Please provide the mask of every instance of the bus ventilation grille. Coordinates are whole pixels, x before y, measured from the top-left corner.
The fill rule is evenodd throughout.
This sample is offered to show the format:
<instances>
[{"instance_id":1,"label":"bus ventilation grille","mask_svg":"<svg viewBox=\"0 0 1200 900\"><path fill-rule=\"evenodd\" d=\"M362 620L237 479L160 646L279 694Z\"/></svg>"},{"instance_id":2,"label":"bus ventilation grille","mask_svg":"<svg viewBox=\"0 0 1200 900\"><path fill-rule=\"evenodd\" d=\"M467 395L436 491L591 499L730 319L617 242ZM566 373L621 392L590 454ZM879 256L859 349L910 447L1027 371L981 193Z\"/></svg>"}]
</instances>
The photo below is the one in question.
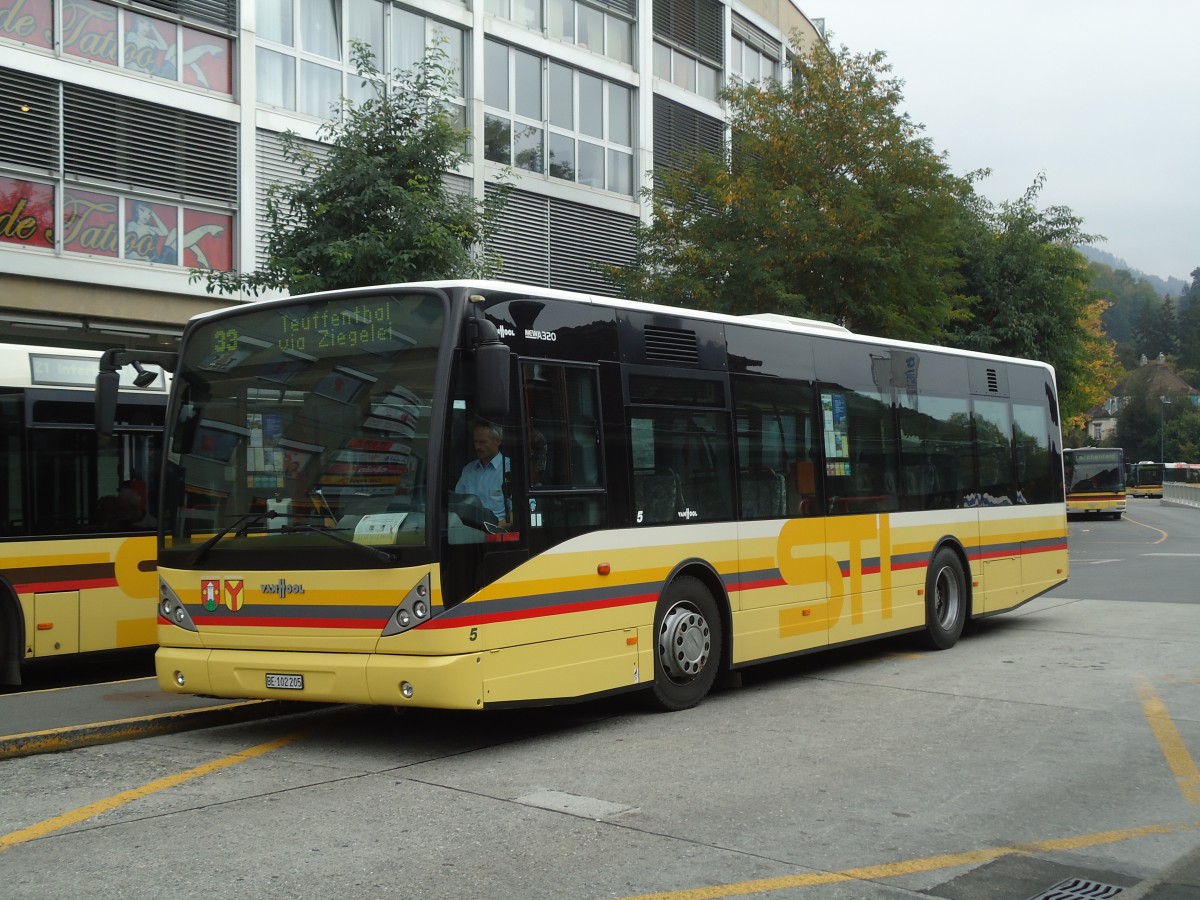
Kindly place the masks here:
<instances>
[{"instance_id":1,"label":"bus ventilation grille","mask_svg":"<svg viewBox=\"0 0 1200 900\"><path fill-rule=\"evenodd\" d=\"M1085 879L1075 878L1068 878L1044 891L1033 896L1028 900L1103 900L1117 896L1123 892L1123 887L1105 884Z\"/></svg>"},{"instance_id":2,"label":"bus ventilation grille","mask_svg":"<svg viewBox=\"0 0 1200 900\"><path fill-rule=\"evenodd\" d=\"M997 371L994 369L989 368L987 371L987 377L988 393L999 393L999 387Z\"/></svg>"},{"instance_id":3,"label":"bus ventilation grille","mask_svg":"<svg viewBox=\"0 0 1200 900\"><path fill-rule=\"evenodd\" d=\"M647 325L644 329L646 359L651 360L678 363L698 364L697 336L694 331Z\"/></svg>"}]
</instances>

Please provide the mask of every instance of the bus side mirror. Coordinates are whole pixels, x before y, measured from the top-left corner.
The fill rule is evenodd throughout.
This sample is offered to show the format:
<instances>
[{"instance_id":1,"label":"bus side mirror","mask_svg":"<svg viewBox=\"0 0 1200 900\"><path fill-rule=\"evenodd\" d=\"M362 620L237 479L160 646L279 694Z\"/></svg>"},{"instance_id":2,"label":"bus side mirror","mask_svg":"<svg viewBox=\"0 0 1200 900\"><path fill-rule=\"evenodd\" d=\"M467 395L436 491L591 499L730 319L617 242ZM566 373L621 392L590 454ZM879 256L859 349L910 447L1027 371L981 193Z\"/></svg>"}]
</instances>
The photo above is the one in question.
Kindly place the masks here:
<instances>
[{"instance_id":1,"label":"bus side mirror","mask_svg":"<svg viewBox=\"0 0 1200 900\"><path fill-rule=\"evenodd\" d=\"M503 419L509 413L510 355L508 347L498 340L481 343L475 350L475 408L478 415L490 419Z\"/></svg>"},{"instance_id":2,"label":"bus side mirror","mask_svg":"<svg viewBox=\"0 0 1200 900\"><path fill-rule=\"evenodd\" d=\"M108 437L112 435L114 428L120 381L119 371L100 371L96 377L95 406L95 424L97 433L101 436Z\"/></svg>"}]
</instances>

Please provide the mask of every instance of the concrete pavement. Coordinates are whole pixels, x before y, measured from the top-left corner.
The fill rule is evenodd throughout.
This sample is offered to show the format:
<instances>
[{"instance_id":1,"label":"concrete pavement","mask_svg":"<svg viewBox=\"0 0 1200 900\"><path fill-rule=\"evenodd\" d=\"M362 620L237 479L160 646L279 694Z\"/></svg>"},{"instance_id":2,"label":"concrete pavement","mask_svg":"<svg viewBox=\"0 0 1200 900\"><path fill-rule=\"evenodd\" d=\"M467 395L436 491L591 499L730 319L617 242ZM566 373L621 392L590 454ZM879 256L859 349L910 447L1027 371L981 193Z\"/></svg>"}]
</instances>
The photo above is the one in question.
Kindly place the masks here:
<instances>
[{"instance_id":1,"label":"concrete pavement","mask_svg":"<svg viewBox=\"0 0 1200 900\"><path fill-rule=\"evenodd\" d=\"M252 700L238 701L170 694L159 691L155 678L141 678L123 681L0 695L0 760L102 744L281 715L312 709L311 705L297 702ZM1041 900L1052 897L1064 900L1096 896L1118 897L1122 900L1200 900L1200 845L1158 875L1114 893L1058 892L1015 900Z\"/></svg>"}]
</instances>

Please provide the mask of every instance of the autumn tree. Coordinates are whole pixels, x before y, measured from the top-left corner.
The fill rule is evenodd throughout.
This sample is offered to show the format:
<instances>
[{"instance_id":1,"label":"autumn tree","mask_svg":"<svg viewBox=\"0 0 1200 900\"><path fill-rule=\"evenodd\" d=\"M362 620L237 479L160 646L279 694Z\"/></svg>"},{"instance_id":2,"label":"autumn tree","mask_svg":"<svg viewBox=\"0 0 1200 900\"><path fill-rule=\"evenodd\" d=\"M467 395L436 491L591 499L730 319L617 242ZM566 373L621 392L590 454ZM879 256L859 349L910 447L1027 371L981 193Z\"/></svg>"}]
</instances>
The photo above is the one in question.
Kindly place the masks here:
<instances>
[{"instance_id":1,"label":"autumn tree","mask_svg":"<svg viewBox=\"0 0 1200 900\"><path fill-rule=\"evenodd\" d=\"M659 183L650 194L652 220L638 230L639 250L634 266L609 273L627 296L736 314L769 311L836 321L863 332L929 340L966 315L964 302L957 290L955 231L962 197L970 193L969 181L955 177L916 124L899 111L901 89L881 51L860 56L819 43L806 54L792 57L790 82L736 85L723 92L730 114L731 140L722 153L699 152L675 169L658 168Z\"/></svg>"},{"instance_id":2,"label":"autumn tree","mask_svg":"<svg viewBox=\"0 0 1200 900\"><path fill-rule=\"evenodd\" d=\"M204 280L209 294L282 290L294 293L384 283L483 274L487 265L477 251L494 230L497 215L507 196L503 189L482 203L450 189L444 176L465 162L468 133L457 126L446 106L454 76L444 52L435 42L413 68L383 78L365 44L355 43L353 53L358 75L369 97L359 103L343 97L333 119L322 126L319 136L329 152L316 155L291 134L285 135L284 157L300 166L299 182L273 184L268 191L265 265L253 272L192 271L192 280Z\"/></svg>"},{"instance_id":3,"label":"autumn tree","mask_svg":"<svg viewBox=\"0 0 1200 900\"><path fill-rule=\"evenodd\" d=\"M1019 199L995 205L978 194L971 198L960 234L964 292L974 298L969 319L953 327L952 343L973 350L1041 360L1055 366L1063 417L1070 420L1103 401L1119 375L1113 343L1104 335L1101 319L1106 305L1090 288L1090 273L1085 259L1073 246L1098 239L1082 231L1082 220L1065 206L1037 207L1045 176L1039 176Z\"/></svg>"}]
</instances>

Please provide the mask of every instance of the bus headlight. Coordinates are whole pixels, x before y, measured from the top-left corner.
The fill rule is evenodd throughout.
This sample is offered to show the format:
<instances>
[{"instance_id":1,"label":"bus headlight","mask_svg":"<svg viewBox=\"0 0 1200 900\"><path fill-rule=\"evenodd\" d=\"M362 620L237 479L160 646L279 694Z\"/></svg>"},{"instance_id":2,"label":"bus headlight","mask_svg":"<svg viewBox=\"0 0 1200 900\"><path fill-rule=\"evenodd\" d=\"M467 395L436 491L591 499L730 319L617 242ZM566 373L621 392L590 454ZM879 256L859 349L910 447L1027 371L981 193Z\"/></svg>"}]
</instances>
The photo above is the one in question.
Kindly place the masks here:
<instances>
[{"instance_id":1,"label":"bus headlight","mask_svg":"<svg viewBox=\"0 0 1200 900\"><path fill-rule=\"evenodd\" d=\"M166 582L160 576L159 583L160 604L158 609L162 619L190 631L198 631L182 601Z\"/></svg>"},{"instance_id":2,"label":"bus headlight","mask_svg":"<svg viewBox=\"0 0 1200 900\"><path fill-rule=\"evenodd\" d=\"M419 625L431 617L431 609L428 598L430 591L430 577L427 573L407 594L391 615L380 636L384 637L399 634Z\"/></svg>"}]
</instances>

